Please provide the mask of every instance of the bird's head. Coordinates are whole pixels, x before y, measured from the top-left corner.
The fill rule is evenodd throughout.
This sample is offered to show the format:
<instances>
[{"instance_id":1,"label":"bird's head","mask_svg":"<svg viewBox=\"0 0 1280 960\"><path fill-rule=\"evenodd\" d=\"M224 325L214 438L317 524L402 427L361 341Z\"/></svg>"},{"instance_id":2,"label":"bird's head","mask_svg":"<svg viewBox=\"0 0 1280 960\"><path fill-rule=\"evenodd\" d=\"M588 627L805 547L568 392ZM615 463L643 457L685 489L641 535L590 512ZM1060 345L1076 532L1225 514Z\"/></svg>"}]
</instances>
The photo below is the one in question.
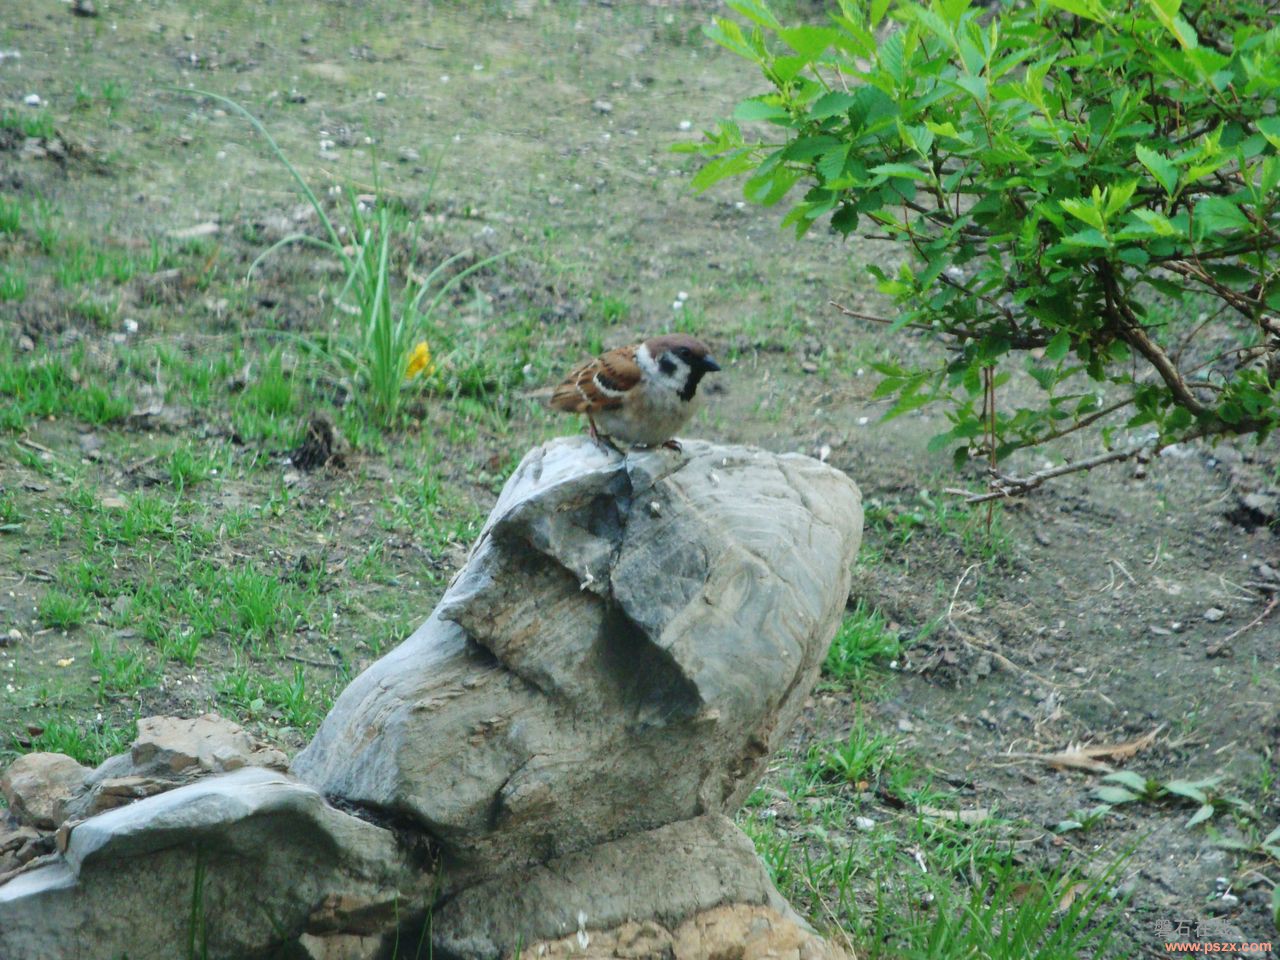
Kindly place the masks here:
<instances>
[{"instance_id":1,"label":"bird's head","mask_svg":"<svg viewBox=\"0 0 1280 960\"><path fill-rule=\"evenodd\" d=\"M687 334L667 334L646 340L643 345L655 367L655 373L659 382L676 390L684 401L693 400L699 382L706 373L720 371L720 367L711 355L707 344Z\"/></svg>"}]
</instances>

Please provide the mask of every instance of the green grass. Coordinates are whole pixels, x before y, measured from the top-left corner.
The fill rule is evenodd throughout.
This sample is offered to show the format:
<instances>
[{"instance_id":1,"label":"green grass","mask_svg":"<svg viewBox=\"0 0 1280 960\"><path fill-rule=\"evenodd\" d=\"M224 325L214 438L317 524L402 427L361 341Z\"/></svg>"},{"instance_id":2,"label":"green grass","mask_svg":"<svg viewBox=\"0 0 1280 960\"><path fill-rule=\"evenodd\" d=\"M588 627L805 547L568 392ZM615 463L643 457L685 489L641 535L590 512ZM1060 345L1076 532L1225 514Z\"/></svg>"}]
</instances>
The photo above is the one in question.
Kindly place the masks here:
<instances>
[{"instance_id":1,"label":"green grass","mask_svg":"<svg viewBox=\"0 0 1280 960\"><path fill-rule=\"evenodd\" d=\"M918 816L901 818L898 822L879 820L872 830L835 842L819 818L785 827L753 810L739 820L778 889L824 934L838 942L848 937L860 956L877 960L953 960L959 958L1018 960L1028 957L1074 960L1081 955L1106 956L1123 905L1110 899L1117 863L1091 881L1070 870L1059 872L1017 862L997 823L966 827ZM850 801L842 805L850 818L855 808Z\"/></svg>"},{"instance_id":2,"label":"green grass","mask_svg":"<svg viewBox=\"0 0 1280 960\"><path fill-rule=\"evenodd\" d=\"M93 609L92 601L82 595L68 592L52 587L46 592L39 605L38 615L42 625L49 628L66 630L77 627L84 623Z\"/></svg>"},{"instance_id":3,"label":"green grass","mask_svg":"<svg viewBox=\"0 0 1280 960\"><path fill-rule=\"evenodd\" d=\"M18 269L4 266L0 271L0 302L21 302L26 299L28 286L26 275Z\"/></svg>"},{"instance_id":4,"label":"green grass","mask_svg":"<svg viewBox=\"0 0 1280 960\"><path fill-rule=\"evenodd\" d=\"M332 703L334 693L326 691L316 691L309 685L303 667L297 663L290 678L265 677L256 671L241 669L226 675L219 684L219 694L230 704L249 716L257 718L269 715L284 725L295 729L309 736L314 733Z\"/></svg>"},{"instance_id":5,"label":"green grass","mask_svg":"<svg viewBox=\"0 0 1280 960\"><path fill-rule=\"evenodd\" d=\"M14 237L21 231L22 213L21 204L17 198L12 198L0 193L0 236Z\"/></svg>"},{"instance_id":6,"label":"green grass","mask_svg":"<svg viewBox=\"0 0 1280 960\"><path fill-rule=\"evenodd\" d=\"M856 689L871 676L875 666L890 663L902 653L903 645L896 632L889 629L887 621L878 611L869 608L865 601L859 600L853 609L847 614L830 647L822 668L823 676L835 684Z\"/></svg>"},{"instance_id":7,"label":"green grass","mask_svg":"<svg viewBox=\"0 0 1280 960\"><path fill-rule=\"evenodd\" d=\"M0 130L11 130L25 137L40 138L51 138L57 134L52 115L46 110L33 111L29 109L6 109L0 110Z\"/></svg>"},{"instance_id":8,"label":"green grass","mask_svg":"<svg viewBox=\"0 0 1280 960\"><path fill-rule=\"evenodd\" d=\"M39 722L42 731L32 738L30 746L20 748L22 752L37 751L63 753L87 766L96 766L108 757L126 751L136 735L136 722L131 720L121 726L107 722L79 722L63 714L56 714Z\"/></svg>"},{"instance_id":9,"label":"green grass","mask_svg":"<svg viewBox=\"0 0 1280 960\"><path fill-rule=\"evenodd\" d=\"M1002 506L998 503L992 504L989 528L987 505L970 505L951 495L940 495L937 499L926 489L921 489L913 500L897 503L868 503L866 510L866 525L884 538L887 548L902 549L919 536L937 537L955 544L967 556L992 564L1010 561L1014 554L1014 543L1004 523Z\"/></svg>"},{"instance_id":10,"label":"green grass","mask_svg":"<svg viewBox=\"0 0 1280 960\"><path fill-rule=\"evenodd\" d=\"M813 744L804 762L804 770L811 780L833 783L864 784L876 780L895 757L896 741L891 737L875 732L859 717L855 722L847 738L843 741Z\"/></svg>"},{"instance_id":11,"label":"green grass","mask_svg":"<svg viewBox=\"0 0 1280 960\"><path fill-rule=\"evenodd\" d=\"M74 349L66 357L41 354L0 360L0 431L22 431L37 417L66 416L93 425L113 423L125 417L132 408L131 402L107 385L88 381L89 374L83 369L83 352ZM79 383L72 375L73 369L78 371Z\"/></svg>"},{"instance_id":12,"label":"green grass","mask_svg":"<svg viewBox=\"0 0 1280 960\"><path fill-rule=\"evenodd\" d=\"M158 681L158 675L140 652L114 643L103 645L96 638L91 645L91 662L100 679L99 686L100 695L111 693L133 696L143 689L154 686Z\"/></svg>"}]
</instances>

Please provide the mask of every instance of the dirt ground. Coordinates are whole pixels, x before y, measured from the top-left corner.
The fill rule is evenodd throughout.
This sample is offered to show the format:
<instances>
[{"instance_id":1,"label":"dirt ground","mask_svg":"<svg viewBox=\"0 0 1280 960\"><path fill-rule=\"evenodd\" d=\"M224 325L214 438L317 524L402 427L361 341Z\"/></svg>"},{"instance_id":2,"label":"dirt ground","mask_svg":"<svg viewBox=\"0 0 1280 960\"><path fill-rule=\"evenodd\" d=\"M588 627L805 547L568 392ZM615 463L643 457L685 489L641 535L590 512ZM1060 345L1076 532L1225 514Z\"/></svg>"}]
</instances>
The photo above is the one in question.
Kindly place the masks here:
<instances>
[{"instance_id":1,"label":"dirt ground","mask_svg":"<svg viewBox=\"0 0 1280 960\"><path fill-rule=\"evenodd\" d=\"M796 848L850 849L878 831L898 831L900 870L918 869L902 794L872 779L846 791L854 814L820 834L789 784L813 745L842 740L864 722L967 810L1021 863L1095 874L1124 857L1110 881L1120 922L1113 955L1164 955L1161 921L1223 920L1221 939L1275 940L1270 904L1280 867L1261 842L1280 822L1280 612L1261 617L1280 591L1278 443L1172 447L1137 479L1128 467L1065 478L987 517L943 490L980 483L924 451L941 410L883 423L870 362L934 349L839 316L827 300L884 312L860 265L890 251L779 231L780 212L744 205L732 184L697 197L687 187L698 162L669 151L758 90L756 77L701 36L706 6L497 2L467 8L375 2L271 5L98 2L98 17L74 17L68 4L10 6L0 22L0 194L23 209L24 226L0 237L0 276L26 288L0 299L1 364L11 371L49 362L67 397L0 426L0 750L75 748L88 761L127 745L137 715L219 709L291 749L303 743L337 689L429 612L511 467L532 443L576 428L528 396L588 353L673 327L705 336L726 368L692 433L824 457L858 481L869 509L852 600L880 611L905 649L858 687L824 683L748 813ZM248 265L276 239L316 227L284 168L245 122L195 89L231 96L256 114L329 205L331 186L392 195L418 224L421 260L515 251L452 296L431 340L442 371L399 432L372 432L296 343L334 328L335 264L297 247L276 254L247 282ZM1096 758L1162 783L1215 777L1209 822L1187 827L1198 805L1170 795L1099 808L1100 772L1051 766L1042 755L1139 740L1129 756ZM285 461L315 411L333 417L347 445L342 463L304 473ZM822 926L831 916L820 893L780 882ZM871 873L854 881L853 912L875 909Z\"/></svg>"}]
</instances>

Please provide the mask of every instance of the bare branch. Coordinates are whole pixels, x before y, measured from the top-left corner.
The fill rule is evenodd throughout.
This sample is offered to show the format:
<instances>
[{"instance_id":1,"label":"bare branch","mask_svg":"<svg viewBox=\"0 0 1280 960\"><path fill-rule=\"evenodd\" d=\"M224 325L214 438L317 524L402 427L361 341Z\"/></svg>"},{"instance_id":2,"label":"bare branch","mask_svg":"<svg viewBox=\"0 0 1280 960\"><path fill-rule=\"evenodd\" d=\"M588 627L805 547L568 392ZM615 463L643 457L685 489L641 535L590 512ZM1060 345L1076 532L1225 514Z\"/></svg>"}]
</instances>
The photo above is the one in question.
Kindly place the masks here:
<instances>
[{"instance_id":1,"label":"bare branch","mask_svg":"<svg viewBox=\"0 0 1280 960\"><path fill-rule=\"evenodd\" d=\"M966 503L974 504L1024 495L1054 478L1072 473L1091 470L1104 464L1122 461L1136 457L1144 452L1155 452L1151 444L1142 444L1123 450L1110 452L1038 472L1022 478L995 473L988 484L992 489L982 494L974 494L966 490L950 488L943 491L949 494L964 496Z\"/></svg>"}]
</instances>

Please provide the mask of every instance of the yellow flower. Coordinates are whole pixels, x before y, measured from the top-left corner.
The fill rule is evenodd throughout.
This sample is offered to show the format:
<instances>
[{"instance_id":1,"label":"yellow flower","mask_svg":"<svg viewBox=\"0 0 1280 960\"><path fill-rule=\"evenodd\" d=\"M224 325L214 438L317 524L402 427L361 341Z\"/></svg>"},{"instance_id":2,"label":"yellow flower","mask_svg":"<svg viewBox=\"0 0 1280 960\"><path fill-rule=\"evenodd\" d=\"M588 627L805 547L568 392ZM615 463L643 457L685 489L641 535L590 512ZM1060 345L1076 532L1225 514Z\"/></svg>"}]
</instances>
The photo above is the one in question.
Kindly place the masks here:
<instances>
[{"instance_id":1,"label":"yellow flower","mask_svg":"<svg viewBox=\"0 0 1280 960\"><path fill-rule=\"evenodd\" d=\"M413 348L410 354L405 376L406 381L420 375L429 376L435 372L435 367L432 361L430 349L426 341L420 341Z\"/></svg>"}]
</instances>

